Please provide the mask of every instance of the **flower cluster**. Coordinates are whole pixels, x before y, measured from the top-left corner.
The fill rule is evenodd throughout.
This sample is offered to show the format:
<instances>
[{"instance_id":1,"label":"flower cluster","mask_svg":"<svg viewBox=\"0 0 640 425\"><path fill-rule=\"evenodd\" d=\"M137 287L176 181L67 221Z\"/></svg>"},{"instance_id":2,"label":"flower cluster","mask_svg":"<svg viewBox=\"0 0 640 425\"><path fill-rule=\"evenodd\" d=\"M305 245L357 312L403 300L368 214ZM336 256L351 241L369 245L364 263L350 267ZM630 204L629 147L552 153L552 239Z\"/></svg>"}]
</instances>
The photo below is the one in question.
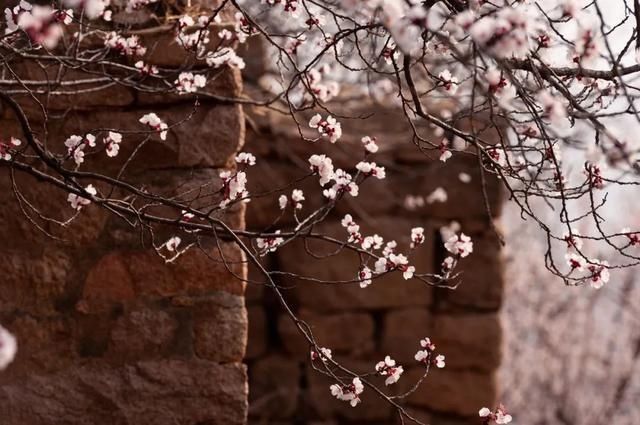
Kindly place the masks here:
<instances>
[{"instance_id":1,"label":"flower cluster","mask_svg":"<svg viewBox=\"0 0 640 425\"><path fill-rule=\"evenodd\" d=\"M361 402L359 395L364 391L364 387L361 381L358 377L354 377L351 384L342 385L338 384L334 384L330 386L330 390L331 394L339 400L348 401L352 407L356 406Z\"/></svg>"},{"instance_id":2,"label":"flower cluster","mask_svg":"<svg viewBox=\"0 0 640 425\"><path fill-rule=\"evenodd\" d=\"M209 25L211 21L210 17L206 15L201 15L195 19L187 14L178 19L177 24L177 28L175 40L180 45L186 50L191 50L195 51L199 54L203 54L205 51L205 46L210 42L209 33ZM221 20L218 14L212 19L216 23L220 23Z\"/></svg>"},{"instance_id":3,"label":"flower cluster","mask_svg":"<svg viewBox=\"0 0 640 425\"><path fill-rule=\"evenodd\" d=\"M22 144L21 140L17 139L18 138L11 137L8 142L0 142L0 159L8 161L12 159L12 150L18 147Z\"/></svg>"},{"instance_id":4,"label":"flower cluster","mask_svg":"<svg viewBox=\"0 0 640 425\"><path fill-rule=\"evenodd\" d=\"M141 43L139 37L135 35L132 35L128 37L124 37L113 31L106 34L104 40L104 45L124 56L137 57L143 56L147 50Z\"/></svg>"},{"instance_id":5,"label":"flower cluster","mask_svg":"<svg viewBox=\"0 0 640 425\"><path fill-rule=\"evenodd\" d=\"M512 421L512 415L508 414L504 406L501 405L493 411L486 407L481 408L479 411L479 416L482 420L482 424L488 424L493 421L497 424L501 425L508 424Z\"/></svg>"},{"instance_id":6,"label":"flower cluster","mask_svg":"<svg viewBox=\"0 0 640 425\"><path fill-rule=\"evenodd\" d=\"M107 137L104 138L103 143L104 143L107 156L114 157L118 155L121 142L122 142L122 136L120 133L109 131Z\"/></svg>"},{"instance_id":7,"label":"flower cluster","mask_svg":"<svg viewBox=\"0 0 640 425\"><path fill-rule=\"evenodd\" d=\"M89 205L91 203L91 199L87 197L75 194L76 193L69 193L67 199L71 206L74 210L79 211L85 206ZM84 188L84 191L90 195L93 196L97 195L97 191L93 185L90 184Z\"/></svg>"},{"instance_id":8,"label":"flower cluster","mask_svg":"<svg viewBox=\"0 0 640 425\"><path fill-rule=\"evenodd\" d=\"M362 137L361 141L366 151L370 153L375 153L377 152L379 148L376 142L376 139L368 136L363 136L365 137Z\"/></svg>"},{"instance_id":9,"label":"flower cluster","mask_svg":"<svg viewBox=\"0 0 640 425\"><path fill-rule=\"evenodd\" d=\"M438 368L445 368L445 356L440 354L436 355L435 354L436 347L428 337L420 340L420 345L422 349L417 352L414 357L416 361L423 363L426 365L433 364Z\"/></svg>"},{"instance_id":10,"label":"flower cluster","mask_svg":"<svg viewBox=\"0 0 640 425\"><path fill-rule=\"evenodd\" d=\"M51 49L55 48L63 35L63 28L62 24L70 24L73 15L73 11L65 11L54 9L48 6L33 5L26 1L22 0L18 5L11 9L6 7L5 12L6 27L5 32L8 34L20 30L25 32L33 44L43 46L44 48Z\"/></svg>"},{"instance_id":11,"label":"flower cluster","mask_svg":"<svg viewBox=\"0 0 640 425\"><path fill-rule=\"evenodd\" d=\"M213 68L218 68L226 65L240 69L245 69L245 63L243 59L236 54L235 50L229 47L224 47L214 52L207 53L205 60L208 65Z\"/></svg>"},{"instance_id":12,"label":"flower cluster","mask_svg":"<svg viewBox=\"0 0 640 425\"><path fill-rule=\"evenodd\" d=\"M422 227L416 227L411 229L411 241L410 246L412 249L424 243L425 239L424 232L424 228Z\"/></svg>"},{"instance_id":13,"label":"flower cluster","mask_svg":"<svg viewBox=\"0 0 640 425\"><path fill-rule=\"evenodd\" d=\"M323 82L323 76L329 72L329 66L325 66L318 69L312 69L306 74L309 91L320 100L323 102L327 102L338 95L340 90L339 84L335 81ZM329 120L331 116L326 119Z\"/></svg>"},{"instance_id":14,"label":"flower cluster","mask_svg":"<svg viewBox=\"0 0 640 425\"><path fill-rule=\"evenodd\" d=\"M369 176L373 176L378 179L384 179L386 176L385 168L377 165L375 162L368 162L362 161L356 164L356 169L361 172L364 176L368 177Z\"/></svg>"},{"instance_id":15,"label":"flower cluster","mask_svg":"<svg viewBox=\"0 0 640 425\"><path fill-rule=\"evenodd\" d=\"M309 127L317 129L321 136L327 137L331 143L335 143L339 140L342 135L342 130L341 125L333 116L329 116L325 119L322 118L320 114L316 114L310 119L309 123Z\"/></svg>"},{"instance_id":16,"label":"flower cluster","mask_svg":"<svg viewBox=\"0 0 640 425\"><path fill-rule=\"evenodd\" d=\"M324 347L319 347L319 352L314 349L313 348L310 352L310 357L311 361L320 360L325 363L328 360L332 359L332 350Z\"/></svg>"},{"instance_id":17,"label":"flower cluster","mask_svg":"<svg viewBox=\"0 0 640 425\"><path fill-rule=\"evenodd\" d=\"M135 68L139 70L140 74L143 76L153 75L157 75L159 72L158 68L154 65L143 62L145 61L139 60L134 64Z\"/></svg>"},{"instance_id":18,"label":"flower cluster","mask_svg":"<svg viewBox=\"0 0 640 425\"><path fill-rule=\"evenodd\" d=\"M181 94L192 93L196 92L200 88L205 88L207 81L205 76L200 74L194 74L190 72L183 72L179 74L178 79L174 83L177 91Z\"/></svg>"},{"instance_id":19,"label":"flower cluster","mask_svg":"<svg viewBox=\"0 0 640 425\"><path fill-rule=\"evenodd\" d=\"M303 191L298 189L294 189L291 195L291 199L289 200L286 195L281 195L279 198L279 206L281 210L284 210L289 203L293 204L294 209L302 209L303 206L302 203L305 199Z\"/></svg>"},{"instance_id":20,"label":"flower cluster","mask_svg":"<svg viewBox=\"0 0 640 425\"><path fill-rule=\"evenodd\" d=\"M334 167L331 158L329 158L325 155L320 155L314 154L309 158L309 162L311 171L318 174L320 178L319 181L320 185L323 186L329 182L333 178L334 172Z\"/></svg>"},{"instance_id":21,"label":"flower cluster","mask_svg":"<svg viewBox=\"0 0 640 425\"><path fill-rule=\"evenodd\" d=\"M384 360L377 363L375 369L378 374L382 376L386 376L385 385L390 385L396 383L400 378L404 370L402 366L396 365L396 361L390 358L390 356L386 356Z\"/></svg>"},{"instance_id":22,"label":"flower cluster","mask_svg":"<svg viewBox=\"0 0 640 425\"><path fill-rule=\"evenodd\" d=\"M166 140L168 129L168 125L163 121L154 113L149 113L142 116L138 121L143 124L148 126L156 132L159 132L160 138L162 141Z\"/></svg>"},{"instance_id":23,"label":"flower cluster","mask_svg":"<svg viewBox=\"0 0 640 425\"><path fill-rule=\"evenodd\" d=\"M227 170L225 170L219 173L223 185L221 190L224 198L219 203L220 208L224 208L233 201L241 199L247 200L249 194L246 188L247 179L246 172L240 171L234 173Z\"/></svg>"},{"instance_id":24,"label":"flower cluster","mask_svg":"<svg viewBox=\"0 0 640 425\"><path fill-rule=\"evenodd\" d=\"M96 147L96 137L90 134L83 136L73 135L68 138L64 143L67 148L69 156L73 157L75 162L78 166L84 162L85 153L84 151L86 147Z\"/></svg>"},{"instance_id":25,"label":"flower cluster","mask_svg":"<svg viewBox=\"0 0 640 425\"><path fill-rule=\"evenodd\" d=\"M284 242L284 238L277 236L281 233L278 229L275 233L276 236L267 237L261 238L256 238L256 243L261 255L271 252L275 252L280 245Z\"/></svg>"}]
</instances>

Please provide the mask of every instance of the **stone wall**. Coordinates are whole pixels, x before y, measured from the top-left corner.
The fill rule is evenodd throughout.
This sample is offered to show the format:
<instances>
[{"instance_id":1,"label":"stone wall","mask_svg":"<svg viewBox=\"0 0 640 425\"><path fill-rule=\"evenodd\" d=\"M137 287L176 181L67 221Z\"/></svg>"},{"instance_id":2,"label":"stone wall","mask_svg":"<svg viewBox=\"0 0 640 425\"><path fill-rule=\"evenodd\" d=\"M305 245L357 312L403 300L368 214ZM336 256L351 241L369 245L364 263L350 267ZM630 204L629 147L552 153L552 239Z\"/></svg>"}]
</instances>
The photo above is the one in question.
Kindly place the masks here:
<instances>
[{"instance_id":1,"label":"stone wall","mask_svg":"<svg viewBox=\"0 0 640 425\"><path fill-rule=\"evenodd\" d=\"M387 168L387 179L365 182L356 200L344 199L320 230L344 239L345 232L338 222L349 211L367 235L374 231L387 238L397 239L400 246L408 246L411 227L423 226L428 240L412 263L422 272L437 272L445 256L439 229L455 220L474 241L474 253L461 261L462 285L455 290L431 287L415 281L407 282L398 274L383 279L362 290L357 284L328 286L289 278L279 279L289 300L301 318L308 321L319 344L332 349L335 357L358 372L372 372L374 364L388 354L405 367L405 373L399 385L407 385L420 377L424 369L413 359L420 339L429 336L446 357L446 369L434 369L420 389L408 398L407 405L413 414L433 425L478 424L477 412L481 406L494 406L497 391L495 374L501 359L501 327L498 314L503 295L503 268L500 245L491 224L500 214L502 201L498 181L489 178L487 187L492 216L489 220L483 198L476 157L458 152L445 164L420 153L410 141L403 118L379 107L374 116L366 120L342 120L345 135L338 144L302 142L294 128L276 115L251 115L253 125L248 134L248 151L257 153L260 159L249 178L252 192L261 192L307 174L306 160L311 153L327 153L338 167L353 167L363 154L359 138L363 135L376 136L381 149L372 159ZM270 292L258 283L248 286L249 338L247 356L250 378L250 424L396 424L397 416L388 405L365 391L362 404L355 409L331 397L329 390L330 381L308 367L309 347L283 313ZM349 252L321 261L311 258L300 244L289 244L266 259L267 267L328 280L349 280L354 278L359 262ZM253 200L248 209L247 224L249 228L269 226L276 214L273 198ZM406 195L428 195L439 187L447 188L448 200L409 210L404 206ZM320 197L316 180L300 185L307 195L306 205L312 206ZM315 243L310 249L322 254L323 245ZM460 173L469 173L470 183L461 182Z\"/></svg>"},{"instance_id":2,"label":"stone wall","mask_svg":"<svg viewBox=\"0 0 640 425\"><path fill-rule=\"evenodd\" d=\"M245 284L231 275L244 276L246 272L241 251L234 245L212 241L201 250L192 250L168 265L152 250L149 235L93 204L83 209L77 218L62 227L48 219L64 221L74 215L63 192L16 171L14 182L7 167L0 169L0 240L0 323L16 335L20 347L16 359L0 376L0 422L7 425L96 424L122 425L245 424L247 407L247 373L242 361L246 346L247 318L243 297ZM188 189L216 181L219 170L234 167L233 155L244 142L244 116L241 107L205 100L194 110L194 98L137 93L115 84L103 89L74 96L62 94L41 97L49 112L45 122L35 103L27 98L18 99L33 120L33 128L38 138L59 152L69 134L82 134L91 129L115 128L132 131L143 130L137 119L152 110L173 124L193 113L192 118L171 130L165 143L154 137L139 150L123 178L164 194L188 193ZM104 153L87 157L84 169L98 170L113 176L144 137L139 134L125 133L118 158L108 159ZM225 69L210 77L209 92L228 97L238 96L242 88L239 73ZM12 112L6 106L0 113L0 136L24 138ZM146 59L152 63L180 67L182 59L173 51L159 47ZM59 69L15 66L22 79L49 78ZM244 225L244 209L235 207L222 218L237 228ZM175 233L174 229L155 228L156 245ZM112 188L89 179L104 195ZM78 78L78 70L65 74L64 79ZM223 254L228 264L218 261Z\"/></svg>"}]
</instances>

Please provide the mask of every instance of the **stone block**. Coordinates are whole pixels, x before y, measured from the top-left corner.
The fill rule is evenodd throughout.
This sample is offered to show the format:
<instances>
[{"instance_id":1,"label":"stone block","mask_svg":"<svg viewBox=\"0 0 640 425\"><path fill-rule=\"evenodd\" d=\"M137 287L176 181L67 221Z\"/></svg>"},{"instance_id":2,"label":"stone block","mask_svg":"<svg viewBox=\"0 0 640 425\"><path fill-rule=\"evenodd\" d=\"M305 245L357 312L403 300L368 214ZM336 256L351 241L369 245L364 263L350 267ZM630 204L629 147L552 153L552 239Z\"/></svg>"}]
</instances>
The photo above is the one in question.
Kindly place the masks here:
<instances>
[{"instance_id":1,"label":"stone block","mask_svg":"<svg viewBox=\"0 0 640 425\"><path fill-rule=\"evenodd\" d=\"M424 338L432 336L433 323L433 319L430 312L425 308L408 308L402 309L392 310L385 314L384 319L381 346L381 354L389 355L401 364L415 364L414 354L420 349L419 341ZM438 340L432 338L435 344L439 346Z\"/></svg>"},{"instance_id":2,"label":"stone block","mask_svg":"<svg viewBox=\"0 0 640 425\"><path fill-rule=\"evenodd\" d=\"M76 349L77 330L74 321L70 318L59 315L47 317L38 317L26 315L20 315L8 320L4 319L2 324L16 337L18 344L18 352L14 360L0 375L0 386L10 383L22 381L27 377L58 372L74 365L78 360Z\"/></svg>"},{"instance_id":3,"label":"stone block","mask_svg":"<svg viewBox=\"0 0 640 425\"><path fill-rule=\"evenodd\" d=\"M3 277L0 286L0 312L13 314L17 311L38 315L51 315L56 313L60 304L67 298L67 291L70 278L73 274L73 261L69 255L63 251L55 249L46 249L38 255L37 249L32 258L25 252L6 252L0 256L0 272ZM13 237L20 237L18 234Z\"/></svg>"},{"instance_id":4,"label":"stone block","mask_svg":"<svg viewBox=\"0 0 640 425\"><path fill-rule=\"evenodd\" d=\"M449 371L446 367L442 369L432 369L417 390L407 398L407 402L412 405L433 410L439 412L449 413L462 416L477 416L478 410L484 406L494 406L496 397L497 387L495 376L491 373L484 373L470 370L460 371ZM405 372L405 376L400 381L405 388L409 388L423 376L425 368L414 368Z\"/></svg>"},{"instance_id":5,"label":"stone block","mask_svg":"<svg viewBox=\"0 0 640 425\"><path fill-rule=\"evenodd\" d=\"M472 314L437 314L433 316L433 329L430 335L437 346L438 352L446 356L447 369L454 370L472 369L487 372L495 371L500 364L502 348L502 330L498 313Z\"/></svg>"},{"instance_id":6,"label":"stone block","mask_svg":"<svg viewBox=\"0 0 640 425\"><path fill-rule=\"evenodd\" d=\"M68 369L56 374L42 376L32 375L19 382L0 386L0 414L5 425L49 425L53 422L74 425L106 423L114 425L128 425L153 423L158 425L193 424L207 424L244 425L246 421L247 401L246 370L242 364L222 364L201 360L160 360L141 362L126 366L118 367L96 362Z\"/></svg>"},{"instance_id":7,"label":"stone block","mask_svg":"<svg viewBox=\"0 0 640 425\"><path fill-rule=\"evenodd\" d=\"M248 339L245 359L249 360L258 358L264 354L268 348L268 340L267 317L265 313L265 309L261 306L251 306L247 308L248 318Z\"/></svg>"},{"instance_id":8,"label":"stone block","mask_svg":"<svg viewBox=\"0 0 640 425\"><path fill-rule=\"evenodd\" d=\"M16 173L14 189L10 172L7 168L0 169L0 201L4 207L0 211L0 219L4 224L0 230L0 237L6 241L5 248L10 249L25 250L32 254L36 250L41 250L44 246L57 243L59 247L81 247L85 249L94 246L107 221L107 213L94 204L86 207L74 218L75 211L71 207L67 200L68 193L58 188L21 173ZM20 193L23 198L20 203L15 197L14 190ZM102 190L103 186L96 184L97 189ZM36 249L32 241L38 241ZM60 225L61 222L69 222L64 226Z\"/></svg>"},{"instance_id":9,"label":"stone block","mask_svg":"<svg viewBox=\"0 0 640 425\"><path fill-rule=\"evenodd\" d=\"M273 355L256 361L251 366L249 371L251 379L250 392L250 417L256 420L260 420L271 424L273 420L289 418L293 416L298 406L301 373L300 364L293 359L277 355Z\"/></svg>"},{"instance_id":10,"label":"stone block","mask_svg":"<svg viewBox=\"0 0 640 425\"><path fill-rule=\"evenodd\" d=\"M313 336L319 346L329 348L336 353L346 353L353 357L357 357L372 352L375 347L374 335L375 331L375 325L371 315L364 312L348 312L333 314L317 314L306 310L299 313L298 317L308 325ZM278 328L281 341L287 351L299 359L306 359L310 352L310 345L301 334L298 329L288 316L281 314L278 324Z\"/></svg>"},{"instance_id":11,"label":"stone block","mask_svg":"<svg viewBox=\"0 0 640 425\"><path fill-rule=\"evenodd\" d=\"M476 158L463 153L454 153L454 156L445 163L436 161L409 168L400 168L395 172L387 173L387 177L383 182L391 187L395 194L395 201L388 200L402 206L407 195L427 197L439 188L443 188L447 194L447 200L443 202L437 202L427 203L422 207L415 209L413 213L434 218L450 219L475 218L486 218L487 214L479 169ZM502 184L490 174L486 173L486 184L487 198L493 218L500 215L504 198ZM468 183L462 182L459 177L462 172L470 175L472 180Z\"/></svg>"},{"instance_id":12,"label":"stone block","mask_svg":"<svg viewBox=\"0 0 640 425\"><path fill-rule=\"evenodd\" d=\"M193 313L194 339L194 348L197 356L204 359L220 362L240 362L244 358L247 342L247 312L244 306L244 301L242 297L223 292L219 292L209 296L198 298Z\"/></svg>"},{"instance_id":13,"label":"stone block","mask_svg":"<svg viewBox=\"0 0 640 425\"><path fill-rule=\"evenodd\" d=\"M128 303L132 302L136 296L132 277L128 269L126 259L122 253L113 252L102 257L89 269L83 290L81 298L76 305L76 309L83 313L104 313Z\"/></svg>"},{"instance_id":14,"label":"stone block","mask_svg":"<svg viewBox=\"0 0 640 425\"><path fill-rule=\"evenodd\" d=\"M111 360L120 358L140 360L153 358L164 354L174 339L178 324L175 318L165 311L141 308L126 312L115 321L110 338L108 355Z\"/></svg>"},{"instance_id":15,"label":"stone block","mask_svg":"<svg viewBox=\"0 0 640 425\"><path fill-rule=\"evenodd\" d=\"M244 294L244 282L234 276L244 277L245 270L244 259L240 248L233 244L220 242L220 248L211 248L204 252L197 248L192 249L172 263L168 264L153 251L136 251L124 253L126 263L133 280L135 290L138 295L149 297L168 297L180 295L203 295L218 291L223 291L237 295Z\"/></svg>"},{"instance_id":16,"label":"stone block","mask_svg":"<svg viewBox=\"0 0 640 425\"><path fill-rule=\"evenodd\" d=\"M473 253L461 260L456 271L462 273L459 278L461 283L455 290L436 288L435 293L440 302L440 310L456 309L459 311L470 308L492 311L498 310L502 304L504 287L504 266L500 243L492 232L488 230L482 235L473 236L474 249Z\"/></svg>"}]
</instances>

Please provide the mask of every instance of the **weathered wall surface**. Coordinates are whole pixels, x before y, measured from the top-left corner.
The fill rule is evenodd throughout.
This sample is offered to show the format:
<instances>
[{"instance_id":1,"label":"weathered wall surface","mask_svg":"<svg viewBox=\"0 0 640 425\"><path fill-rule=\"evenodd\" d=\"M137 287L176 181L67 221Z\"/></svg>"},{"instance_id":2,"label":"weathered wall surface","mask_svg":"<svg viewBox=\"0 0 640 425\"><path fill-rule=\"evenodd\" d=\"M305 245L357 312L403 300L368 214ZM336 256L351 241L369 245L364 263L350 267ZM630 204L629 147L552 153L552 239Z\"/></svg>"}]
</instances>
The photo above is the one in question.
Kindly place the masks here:
<instances>
[{"instance_id":1,"label":"weathered wall surface","mask_svg":"<svg viewBox=\"0 0 640 425\"><path fill-rule=\"evenodd\" d=\"M193 250L167 265L151 247L148 236L95 205L86 206L77 218L63 228L42 217L65 221L73 215L65 193L16 172L13 184L9 170L0 169L0 240L0 322L16 335L19 345L18 357L0 376L0 418L3 425L98 424L120 425L245 424L247 405L246 369L242 362L245 353L247 318L244 302L244 283L234 278L219 260L221 253L214 241L201 251ZM216 180L220 169L233 167L233 157L244 142L244 117L240 107L202 101L191 119L171 130L165 143L154 137L139 151L123 177L166 194L187 193L189 188ZM173 124L194 112L194 100L188 97L143 95L113 84L105 89L74 96L56 95L42 99L49 108L48 122L43 122L35 103L23 97L20 101L34 121L34 130L39 138L60 151L67 136L98 128L140 131L139 117L152 110ZM110 160L103 154L85 158L89 167L113 175L145 136L126 132L119 157ZM238 96L242 88L239 73L224 69L210 79L209 91L225 96ZM245 276L242 254L237 247L223 242L220 246L234 274ZM11 111L4 107L0 124L0 136L24 138ZM153 63L179 67L181 58L160 49L151 54ZM244 210L236 207L223 218L236 227L244 226ZM46 78L44 72L56 73L58 68L40 70L20 69L23 79ZM175 233L170 229L156 229L156 245ZM105 194L110 188L105 184L87 179Z\"/></svg>"},{"instance_id":2,"label":"weathered wall surface","mask_svg":"<svg viewBox=\"0 0 640 425\"><path fill-rule=\"evenodd\" d=\"M260 161L249 177L253 192L261 192L307 174L306 159L313 153L327 153L338 167L348 169L362 158L361 135L376 136L381 150L370 159L387 168L387 179L365 182L357 199L344 199L321 230L344 239L345 232L338 222L346 212L351 213L362 228L363 234L378 233L386 238L396 239L401 247L408 246L411 227L424 226L427 241L413 262L419 271L430 272L438 270L445 255L439 229L455 219L474 240L474 253L461 262L463 284L456 290L436 289L414 281L406 283L398 273L362 289L356 284L327 286L288 278L279 280L300 317L308 321L319 344L332 349L335 357L360 373L371 372L376 362L390 355L406 368L399 385L408 385L420 377L424 369L413 359L420 339L430 336L448 363L443 370L434 369L420 389L408 398L407 405L413 414L433 425L476 424L479 407L494 405L497 391L496 372L501 359L501 327L498 313L502 303L503 287L503 267L500 247L485 210L476 158L457 153L446 164L424 157L409 141L403 119L386 110L380 112L360 125L357 120L342 121L343 129L357 136L344 136L338 144L302 142L292 128L274 116L254 116L254 125L248 135L248 151L259 153ZM309 347L280 309L268 290L259 285L249 283L247 299L249 316L249 342L247 355L250 377L250 422L256 424L388 424L396 422L397 416L388 405L365 391L362 404L356 408L334 399L329 392L330 382L308 366ZM301 245L290 244L280 249L265 261L272 268L327 280L352 280L360 262L348 252L321 262L313 259ZM248 207L247 224L249 228L268 226L277 214L273 199L263 202L256 198ZM439 187L447 188L448 200L409 210L403 205L407 195L428 195ZM497 181L490 179L487 187L494 220L500 215L502 201ZM300 185L308 196L305 205L310 206L320 197L316 180ZM463 183L458 176L463 172L471 175L471 182ZM322 244L313 244L314 253L322 253Z\"/></svg>"}]
</instances>

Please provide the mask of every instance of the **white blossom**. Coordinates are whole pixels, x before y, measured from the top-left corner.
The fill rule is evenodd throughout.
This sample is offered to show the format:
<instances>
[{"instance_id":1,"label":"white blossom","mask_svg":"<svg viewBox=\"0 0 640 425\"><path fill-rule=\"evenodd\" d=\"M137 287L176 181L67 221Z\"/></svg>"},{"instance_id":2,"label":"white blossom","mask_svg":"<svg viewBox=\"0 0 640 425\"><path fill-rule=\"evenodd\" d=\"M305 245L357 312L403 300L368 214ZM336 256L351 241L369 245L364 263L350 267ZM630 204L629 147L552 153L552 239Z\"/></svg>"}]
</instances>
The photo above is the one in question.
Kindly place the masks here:
<instances>
[{"instance_id":1,"label":"white blossom","mask_svg":"<svg viewBox=\"0 0 640 425\"><path fill-rule=\"evenodd\" d=\"M14 360L17 350L17 342L15 337L6 329L2 326L0 326L0 370L6 369L9 364Z\"/></svg>"},{"instance_id":2,"label":"white blossom","mask_svg":"<svg viewBox=\"0 0 640 425\"><path fill-rule=\"evenodd\" d=\"M73 193L69 193L67 199L73 209L77 211L81 210L85 206L89 205L92 201L90 199L80 195ZM95 196L97 192L93 185L90 184L83 189L89 194Z\"/></svg>"},{"instance_id":3,"label":"white blossom","mask_svg":"<svg viewBox=\"0 0 640 425\"><path fill-rule=\"evenodd\" d=\"M146 125L150 127L155 131L159 132L161 140L166 140L167 134L168 125L164 122L154 113L149 113L142 116L139 120L139 122Z\"/></svg>"}]
</instances>

